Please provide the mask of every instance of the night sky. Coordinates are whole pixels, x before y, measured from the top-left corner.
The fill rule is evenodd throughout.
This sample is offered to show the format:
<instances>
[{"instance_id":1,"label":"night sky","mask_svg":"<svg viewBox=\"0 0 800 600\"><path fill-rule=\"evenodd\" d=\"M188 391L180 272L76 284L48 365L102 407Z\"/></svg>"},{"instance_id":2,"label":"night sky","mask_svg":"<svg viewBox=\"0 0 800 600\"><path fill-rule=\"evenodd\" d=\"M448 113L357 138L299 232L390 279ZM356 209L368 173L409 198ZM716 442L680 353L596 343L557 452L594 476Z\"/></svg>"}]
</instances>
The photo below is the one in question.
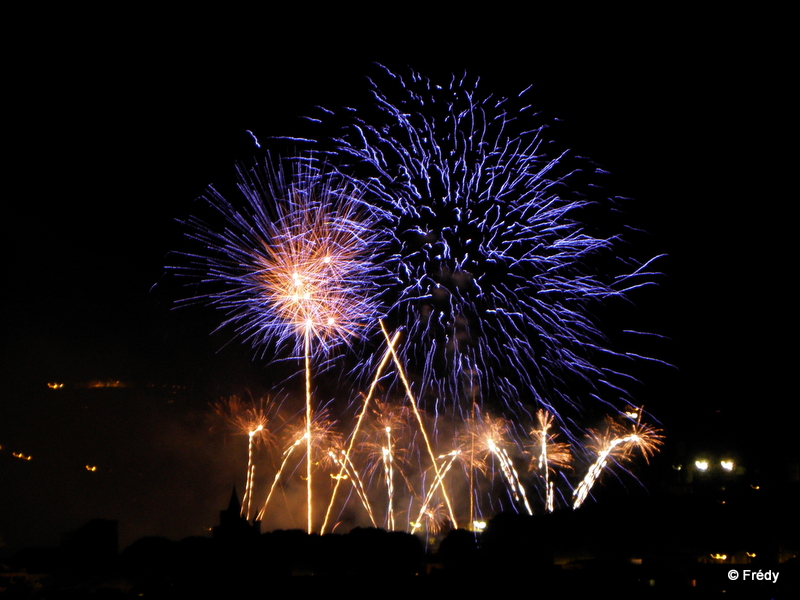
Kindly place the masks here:
<instances>
[{"instance_id":1,"label":"night sky","mask_svg":"<svg viewBox=\"0 0 800 600\"><path fill-rule=\"evenodd\" d=\"M281 153L291 148L271 136L305 136L312 107L371 106L367 76L380 76L375 61L401 71L409 66L432 78L449 79L449 73L480 75L483 92L509 96L533 83L529 97L559 145L590 158L612 173L601 182L609 194L634 198L626 206L628 225L648 232L631 238L630 255L668 255L657 263L660 284L632 295L631 320L666 338L653 344L651 354L675 367L641 366L642 401L667 431L666 457L705 442L763 455L767 447L790 453L788 407L797 399L788 383L797 332L790 284L797 269L787 221L794 194L788 185L789 143L798 134L788 89L797 69L789 61L787 43L763 21L695 14L690 25L676 15L660 16L631 29L586 20L581 26L534 24L481 33L474 22L414 31L334 27L288 27L280 20L221 35L212 25L116 25L100 33L59 27L31 28L5 76L5 245L0 410L0 551L57 543L59 535L95 517L120 519L121 546L147 534L178 538L206 534L236 483L241 486L244 439L211 435L206 417L208 402L234 392L267 390L274 373L228 329L212 334L223 315L201 305L175 310L173 303L194 293L166 267L181 264L188 246L181 220L206 209L199 198L209 184L232 190L237 160L250 164L267 149ZM115 379L136 387L91 398L73 387L81 382ZM45 385L52 380L74 385L60 396ZM164 403L165 386L182 386L173 403ZM29 462L11 457L12 451L33 456ZM98 464L98 473L86 472L84 464Z\"/></svg>"}]
</instances>

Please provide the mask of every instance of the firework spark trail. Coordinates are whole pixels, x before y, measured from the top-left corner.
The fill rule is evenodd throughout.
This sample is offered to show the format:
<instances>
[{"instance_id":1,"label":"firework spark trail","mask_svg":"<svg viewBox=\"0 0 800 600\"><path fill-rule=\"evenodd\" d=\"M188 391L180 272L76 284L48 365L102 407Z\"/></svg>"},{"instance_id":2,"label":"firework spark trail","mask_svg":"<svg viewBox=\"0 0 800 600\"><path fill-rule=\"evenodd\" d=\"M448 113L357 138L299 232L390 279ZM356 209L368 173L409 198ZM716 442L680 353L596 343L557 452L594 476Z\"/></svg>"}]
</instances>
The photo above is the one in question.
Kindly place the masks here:
<instances>
[{"instance_id":1,"label":"firework spark trail","mask_svg":"<svg viewBox=\"0 0 800 600\"><path fill-rule=\"evenodd\" d=\"M477 461L476 454L491 455L497 460L512 496L515 501L522 501L528 514L533 514L524 488L521 483L519 475L506 449L509 424L504 418L492 418L487 415L482 418L472 418L467 420L467 439L460 442L461 447L470 447L469 457L470 468L482 464ZM483 470L484 466L479 466L479 470Z\"/></svg>"},{"instance_id":2,"label":"firework spark trail","mask_svg":"<svg viewBox=\"0 0 800 600\"><path fill-rule=\"evenodd\" d=\"M247 433L249 434L248 448L248 461L247 474L244 498L241 509L244 517L245 514L248 521L251 519L250 509L252 500L254 475L255 471L255 465L253 459L254 437L265 428L260 423L257 428Z\"/></svg>"},{"instance_id":3,"label":"firework spark trail","mask_svg":"<svg viewBox=\"0 0 800 600\"><path fill-rule=\"evenodd\" d=\"M437 476L440 477L440 472L425 426L418 408L416 399L412 391L408 381L402 364L399 359L394 347L390 345L389 350L400 378L404 386L407 398L411 406L412 411L417 421L420 433L422 434L425 445ZM442 493L449 512L450 519L457 530L458 526L449 496L445 488L442 486ZM382 320L380 322L381 329L387 342L390 340L388 332Z\"/></svg>"},{"instance_id":4,"label":"firework spark trail","mask_svg":"<svg viewBox=\"0 0 800 600\"><path fill-rule=\"evenodd\" d=\"M596 435L597 457L588 470L584 478L573 493L573 509L579 508L585 500L604 469L612 457L617 462L621 462L630 458L631 452L635 448L640 450L645 459L649 462L649 458L662 444L663 437L660 431L641 424L641 409L635 424L629 431L614 421L609 422L607 433Z\"/></svg>"},{"instance_id":5,"label":"firework spark trail","mask_svg":"<svg viewBox=\"0 0 800 600\"><path fill-rule=\"evenodd\" d=\"M529 515L533 514L532 510L528 502L526 493L520 482L518 474L506 450L497 446L493 439L487 439L487 446L492 453L498 460L501 466L501 470L506 479L513 497L517 501L522 500Z\"/></svg>"},{"instance_id":6,"label":"firework spark trail","mask_svg":"<svg viewBox=\"0 0 800 600\"><path fill-rule=\"evenodd\" d=\"M387 341L387 348L382 359L378 365L376 372L363 403L361 410L357 418L356 423L350 435L348 444L345 453L348 458L348 460L363 420L366 416L369 404L374 395L378 383L392 355L393 349L399 341L400 332L396 332L392 339ZM331 496L320 533L324 535L334 503L335 502L343 469L335 480L334 489Z\"/></svg>"},{"instance_id":7,"label":"firework spark trail","mask_svg":"<svg viewBox=\"0 0 800 600\"><path fill-rule=\"evenodd\" d=\"M573 509L579 508L585 500L589 492L598 478L603 469L607 466L607 459L609 455L618 444L623 443L623 439L613 439L599 452L596 460L591 466L586 475L574 492L574 498Z\"/></svg>"},{"instance_id":8,"label":"firework spark trail","mask_svg":"<svg viewBox=\"0 0 800 600\"><path fill-rule=\"evenodd\" d=\"M250 519L254 484L255 462L255 448L260 445L271 447L275 444L275 438L272 432L266 428L274 415L278 405L266 399L253 400L249 403L243 402L239 396L232 396L211 405L211 409L216 416L221 418L235 434L248 434L248 459L246 475L245 491L241 507L241 516Z\"/></svg>"},{"instance_id":9,"label":"firework spark trail","mask_svg":"<svg viewBox=\"0 0 800 600\"><path fill-rule=\"evenodd\" d=\"M366 441L361 447L368 451L368 458L370 465L367 472L371 475L381 469L383 473L383 480L386 486L387 502L386 527L391 531L396 530L395 511L395 471L397 470L406 482L409 490L413 493L414 488L408 481L403 470L395 465L405 456L407 449L398 446L402 432L409 427L408 420L411 412L407 406L394 405L377 401L372 411L375 417L374 430L375 442Z\"/></svg>"},{"instance_id":10,"label":"firework spark trail","mask_svg":"<svg viewBox=\"0 0 800 600\"><path fill-rule=\"evenodd\" d=\"M317 412L310 432L304 415L302 426L298 427L288 436L295 441L283 452L283 460L275 475L264 503L257 516L257 520L262 520L265 515L269 502L285 468L295 449L302 444L306 442L306 465L308 465L308 455L327 446L335 446L339 444L340 436L334 430L334 423L327 419L327 411L323 410Z\"/></svg>"},{"instance_id":11,"label":"firework spark trail","mask_svg":"<svg viewBox=\"0 0 800 600\"><path fill-rule=\"evenodd\" d=\"M374 514L365 488L356 468L352 463L344 450L340 450L340 457L333 449L327 453L335 465L340 466L341 470L339 475L333 476L337 482L343 478L343 472L351 482L370 519L373 527L378 527L374 517Z\"/></svg>"},{"instance_id":12,"label":"firework spark trail","mask_svg":"<svg viewBox=\"0 0 800 600\"><path fill-rule=\"evenodd\" d=\"M342 437L335 429L336 423L328 418L328 413L327 409L316 411L310 427L306 415L298 431L302 431L301 435L294 435L289 439L306 440L306 451L305 460L307 477L312 470L314 466L324 463L326 459L331 458L329 450L333 448L340 448L342 444ZM311 498L308 498L307 505L311 503ZM294 446L298 445L296 441Z\"/></svg>"},{"instance_id":13,"label":"firework spark trail","mask_svg":"<svg viewBox=\"0 0 800 600\"><path fill-rule=\"evenodd\" d=\"M445 459L441 466L436 466L436 476L427 493L424 499L418 516L416 520L411 522L412 528L410 533L414 533L422 524L424 515L428 512L431 499L439 487L444 491L443 482L444 478L449 471L455 461L461 454L460 450L455 450L438 458Z\"/></svg>"},{"instance_id":14,"label":"firework spark trail","mask_svg":"<svg viewBox=\"0 0 800 600\"><path fill-rule=\"evenodd\" d=\"M553 512L555 507L555 494L554 483L550 478L551 467L569 468L572 457L569 451L569 444L554 441L556 435L548 433L553 424L553 415L541 408L537 413L538 427L530 431L534 441L531 447L534 457L530 464L532 469L537 467L545 481L545 507L547 512ZM535 455L535 449L539 449L538 460Z\"/></svg>"},{"instance_id":15,"label":"firework spark trail","mask_svg":"<svg viewBox=\"0 0 800 600\"><path fill-rule=\"evenodd\" d=\"M311 328L309 324L306 329L305 336L305 377L306 391L305 420L307 444L306 460L307 474L307 531L310 535L313 531L312 488L312 448L313 444L312 431L312 424L313 414L311 384L311 365L310 361L311 349Z\"/></svg>"},{"instance_id":16,"label":"firework spark trail","mask_svg":"<svg viewBox=\"0 0 800 600\"><path fill-rule=\"evenodd\" d=\"M526 491L521 482L519 475L510 458L505 450L501 450L508 465L508 471L512 474L517 486L525 508L529 515L533 515L533 511L528 500Z\"/></svg>"},{"instance_id":17,"label":"firework spark trail","mask_svg":"<svg viewBox=\"0 0 800 600\"><path fill-rule=\"evenodd\" d=\"M575 398L570 382L581 381L594 397L604 397L606 385L614 398L628 395L613 379L627 376L606 366L603 356L635 358L609 349L589 310L592 306L651 282L650 262L623 261L625 274L602 280L592 263L600 257L614 257L619 236L594 236L578 221L579 213L594 203L569 189L581 169L566 166L569 161L581 161L565 152L550 153L543 126L530 126L529 105L515 110L516 100L483 96L464 77L439 86L413 71L407 78L386 69L390 84L385 91L372 81L373 97L382 117L368 119L351 110L343 134L337 139L338 153L351 163L355 177L343 166L338 170L365 189L391 239L381 260L393 274L394 295L389 317L406 325L411 342L400 348L400 360L409 370L422 375L420 401L434 404L437 416L453 405L464 416L470 399L466 387L478 387L482 400L501 397L515 416L531 415L519 400L528 396L555 415L563 425L567 421L553 405L579 407L582 398ZM565 428L564 433L572 440L576 435Z\"/></svg>"},{"instance_id":18,"label":"firework spark trail","mask_svg":"<svg viewBox=\"0 0 800 600\"><path fill-rule=\"evenodd\" d=\"M342 462L347 465L348 465L351 472L351 481L353 481L357 490L360 491L360 497L365 508L374 527L377 527L372 508L368 498L366 490L355 466L346 453L342 453Z\"/></svg>"},{"instance_id":19,"label":"firework spark trail","mask_svg":"<svg viewBox=\"0 0 800 600\"><path fill-rule=\"evenodd\" d=\"M386 487L387 505L386 525L391 530L395 530L397 525L396 517L397 497L397 488L395 480L397 474L401 477L412 501L417 496L415 486L409 479L402 465L408 463L408 454L417 454L419 449L413 441L415 437L410 419L412 411L406 406L378 403L373 411L376 416L375 430L376 442L366 442L362 447L368 451L367 459L369 463L368 473L373 474L381 470ZM408 440L411 444L407 447L400 443L405 430L410 430Z\"/></svg>"},{"instance_id":20,"label":"firework spark trail","mask_svg":"<svg viewBox=\"0 0 800 600\"><path fill-rule=\"evenodd\" d=\"M461 460L469 485L469 496L470 500L469 513L469 523L475 523L476 477L476 471L485 475L489 468L485 458L483 445L478 440L474 430L474 425L478 422L477 415L479 411L477 404L473 404L473 416L465 422L466 432L462 429L457 429L455 435L456 444L462 450Z\"/></svg>"},{"instance_id":21,"label":"firework spark trail","mask_svg":"<svg viewBox=\"0 0 800 600\"><path fill-rule=\"evenodd\" d=\"M391 431L391 427L388 426L385 428L387 440L387 446L382 448L383 461L387 488L388 503L387 514L387 526L391 532L395 530L393 502L394 496L393 473L393 456L392 451L393 447Z\"/></svg>"},{"instance_id":22,"label":"firework spark trail","mask_svg":"<svg viewBox=\"0 0 800 600\"><path fill-rule=\"evenodd\" d=\"M295 448L305 441L307 433L305 433L295 441L290 447L285 450L283 455L284 457L282 462L274 477L274 478L263 506L257 516L257 520L262 521L265 515L267 507L272 496L273 492L290 457Z\"/></svg>"},{"instance_id":23,"label":"firework spark trail","mask_svg":"<svg viewBox=\"0 0 800 600\"><path fill-rule=\"evenodd\" d=\"M545 507L547 512L553 512L553 491L549 476L549 465L547 455L547 424L541 423L541 434L542 436L541 451L539 459L539 468L544 471L545 485L545 498L546 496Z\"/></svg>"}]
</instances>

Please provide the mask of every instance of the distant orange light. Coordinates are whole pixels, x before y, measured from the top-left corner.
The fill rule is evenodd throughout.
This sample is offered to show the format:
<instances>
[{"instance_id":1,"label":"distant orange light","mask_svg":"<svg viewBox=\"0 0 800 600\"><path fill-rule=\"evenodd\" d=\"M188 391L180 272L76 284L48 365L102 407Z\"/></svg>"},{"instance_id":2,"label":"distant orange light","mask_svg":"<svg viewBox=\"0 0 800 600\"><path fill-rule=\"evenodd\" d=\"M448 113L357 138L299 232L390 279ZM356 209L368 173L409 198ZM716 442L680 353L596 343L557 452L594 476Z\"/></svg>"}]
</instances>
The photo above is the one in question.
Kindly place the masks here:
<instances>
[{"instance_id":1,"label":"distant orange light","mask_svg":"<svg viewBox=\"0 0 800 600\"><path fill-rule=\"evenodd\" d=\"M12 452L12 456L13 456L20 459L30 461L32 457L29 455L25 455L22 453L16 452Z\"/></svg>"},{"instance_id":2,"label":"distant orange light","mask_svg":"<svg viewBox=\"0 0 800 600\"><path fill-rule=\"evenodd\" d=\"M97 467L95 466L85 465L86 470L91 472L95 472L97 471Z\"/></svg>"}]
</instances>

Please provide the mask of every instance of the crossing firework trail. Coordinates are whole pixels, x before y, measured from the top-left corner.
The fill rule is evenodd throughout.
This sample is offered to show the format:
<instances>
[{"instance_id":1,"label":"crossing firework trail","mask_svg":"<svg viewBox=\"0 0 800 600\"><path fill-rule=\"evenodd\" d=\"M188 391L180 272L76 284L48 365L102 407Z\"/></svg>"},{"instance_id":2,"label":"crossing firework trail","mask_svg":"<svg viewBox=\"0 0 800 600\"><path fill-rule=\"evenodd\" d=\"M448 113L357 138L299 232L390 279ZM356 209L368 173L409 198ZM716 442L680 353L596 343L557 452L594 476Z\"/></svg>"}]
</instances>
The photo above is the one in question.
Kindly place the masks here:
<instances>
[{"instance_id":1,"label":"crossing firework trail","mask_svg":"<svg viewBox=\"0 0 800 600\"><path fill-rule=\"evenodd\" d=\"M604 402L618 405L627 395L614 379L627 377L605 366L604 356L621 355L609 348L591 313L592 307L651 281L648 265L625 260L624 275L606 277L596 269L600 260L613 258L618 237L593 235L578 219L593 202L570 188L578 170L566 166L575 160L565 152L551 155L543 126L526 126L534 118L528 107L513 108L524 94L512 101L479 94L477 84L455 78L440 87L415 72L405 78L387 70L390 81L385 89L373 83L373 95L381 117L367 117L358 112L337 141L337 152L348 165L340 170L363 187L391 241L380 259L393 278L389 317L408 330L408 340L399 351L410 372L417 373L421 400L438 414L451 409L460 417L466 417L473 400L486 401L532 421L530 406L544 407L562 421L561 409L581 405L573 389L576 381Z\"/></svg>"}]
</instances>

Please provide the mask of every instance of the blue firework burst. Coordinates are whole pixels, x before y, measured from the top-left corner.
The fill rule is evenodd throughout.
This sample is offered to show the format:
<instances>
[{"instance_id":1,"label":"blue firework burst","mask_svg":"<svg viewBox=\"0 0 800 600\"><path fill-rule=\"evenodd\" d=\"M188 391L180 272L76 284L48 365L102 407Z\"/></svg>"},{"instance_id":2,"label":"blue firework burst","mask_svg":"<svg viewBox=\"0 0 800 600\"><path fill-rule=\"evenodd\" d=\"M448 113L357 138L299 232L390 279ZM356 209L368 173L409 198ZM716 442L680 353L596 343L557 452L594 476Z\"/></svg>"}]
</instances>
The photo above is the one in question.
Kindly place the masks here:
<instances>
[{"instance_id":1,"label":"blue firework burst","mask_svg":"<svg viewBox=\"0 0 800 600\"><path fill-rule=\"evenodd\" d=\"M577 407L581 392L618 405L626 397L623 387L611 381L617 373L605 365L603 356L613 355L590 311L594 304L624 296L626 290L649 282L647 266L630 262L625 275L605 277L597 271L598 257L613 256L617 237L592 235L577 217L593 201L576 193L571 186L576 174L566 153L550 154L543 126L528 126L533 119L527 107L513 108L515 101L480 95L475 84L454 77L448 85L435 85L415 71L405 78L386 70L391 80L386 90L373 83L373 94L381 115L372 119L355 112L355 120L337 140L338 153L351 166L341 170L365 189L390 240L380 261L391 271L394 293L389 314L409 330L402 351L406 362L417 375L422 396L439 412L447 406L470 407L472 399L502 403L516 413L528 406L544 406L558 415L563 402Z\"/></svg>"},{"instance_id":2,"label":"blue firework burst","mask_svg":"<svg viewBox=\"0 0 800 600\"><path fill-rule=\"evenodd\" d=\"M197 217L188 219L189 235L202 244L202 250L191 255L192 265L189 273L210 286L205 294L193 298L222 309L228 314L222 325L232 325L243 339L261 347L293 345L295 357L302 356L312 340L314 357L324 358L339 345L365 336L380 315L380 294L376 284L379 267L370 257L382 246L371 211L363 205L358 185L335 179L302 159L287 160L291 175L286 174L285 164L267 162L250 170L240 169L238 187L244 200L240 208L211 187L205 198L216 214L224 219L225 226L209 226Z\"/></svg>"}]
</instances>

